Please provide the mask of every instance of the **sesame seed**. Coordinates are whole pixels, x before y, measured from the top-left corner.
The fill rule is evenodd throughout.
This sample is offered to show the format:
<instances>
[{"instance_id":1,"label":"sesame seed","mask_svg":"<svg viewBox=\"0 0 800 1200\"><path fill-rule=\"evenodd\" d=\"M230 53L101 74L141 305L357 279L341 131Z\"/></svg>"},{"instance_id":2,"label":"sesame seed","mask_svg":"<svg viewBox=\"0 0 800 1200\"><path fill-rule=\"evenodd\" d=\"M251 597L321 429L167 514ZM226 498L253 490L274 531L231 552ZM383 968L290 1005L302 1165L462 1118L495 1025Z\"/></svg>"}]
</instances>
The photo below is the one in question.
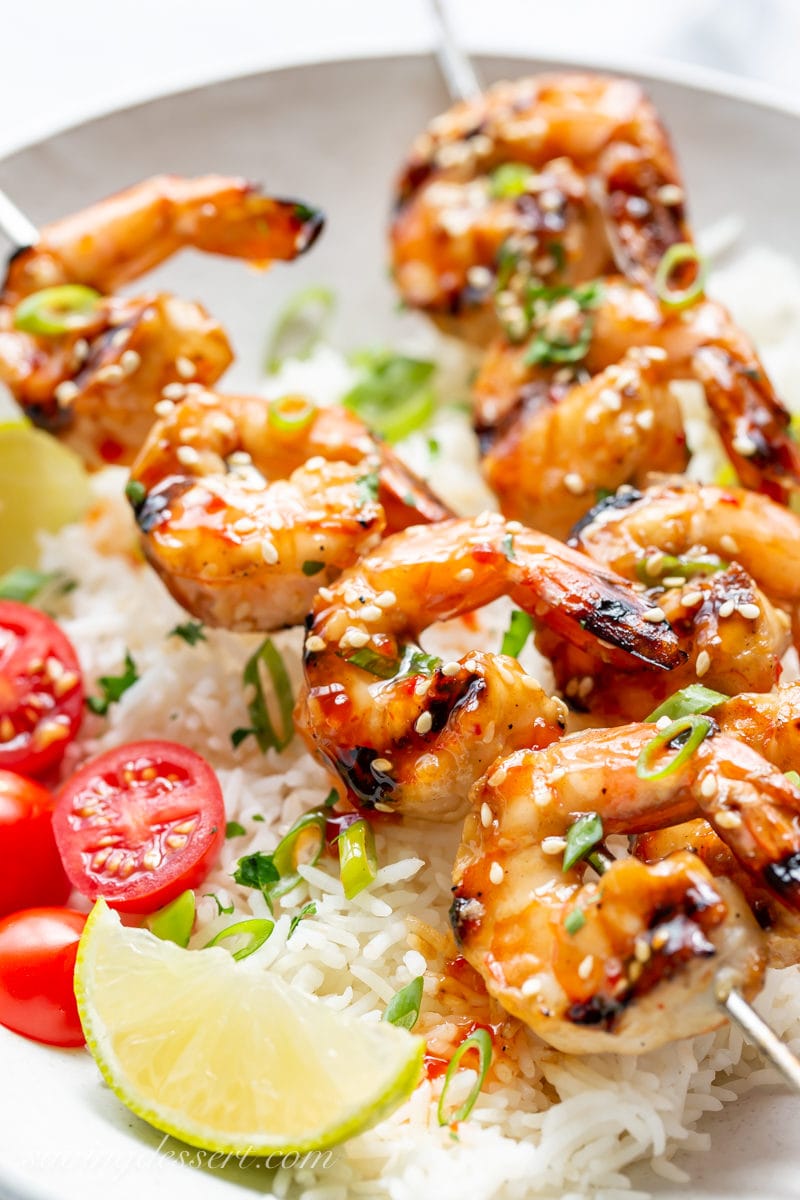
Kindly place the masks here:
<instances>
[{"instance_id":1,"label":"sesame seed","mask_svg":"<svg viewBox=\"0 0 800 1200\"><path fill-rule=\"evenodd\" d=\"M562 194L557 189L549 188L539 194L539 204L544 212L553 212L557 211L561 208L563 200Z\"/></svg>"},{"instance_id":2,"label":"sesame seed","mask_svg":"<svg viewBox=\"0 0 800 1200\"><path fill-rule=\"evenodd\" d=\"M506 522L506 528L509 533L516 534L523 532L524 528L521 522L514 520Z\"/></svg>"},{"instance_id":3,"label":"sesame seed","mask_svg":"<svg viewBox=\"0 0 800 1200\"><path fill-rule=\"evenodd\" d=\"M182 400L186 395L186 389L184 385L178 382L173 382L162 388L162 397L169 400Z\"/></svg>"},{"instance_id":4,"label":"sesame seed","mask_svg":"<svg viewBox=\"0 0 800 1200\"><path fill-rule=\"evenodd\" d=\"M397 601L396 595L393 591L387 590L382 592L375 598L375 602L380 608L385 609L391 608L392 606L396 605Z\"/></svg>"},{"instance_id":5,"label":"sesame seed","mask_svg":"<svg viewBox=\"0 0 800 1200\"><path fill-rule=\"evenodd\" d=\"M737 612L744 618L748 620L757 620L761 614L761 609L756 603L747 602L737 605Z\"/></svg>"},{"instance_id":6,"label":"sesame seed","mask_svg":"<svg viewBox=\"0 0 800 1200\"><path fill-rule=\"evenodd\" d=\"M611 412L619 412L622 407L622 398L617 392L610 388L603 388L598 397L598 401L602 407Z\"/></svg>"},{"instance_id":7,"label":"sesame seed","mask_svg":"<svg viewBox=\"0 0 800 1200\"><path fill-rule=\"evenodd\" d=\"M707 650L703 649L697 656L695 667L697 677L699 678L705 675L711 667L711 659Z\"/></svg>"},{"instance_id":8,"label":"sesame seed","mask_svg":"<svg viewBox=\"0 0 800 1200\"><path fill-rule=\"evenodd\" d=\"M682 587L685 581L681 576L666 576L661 581L664 587L669 588L673 588Z\"/></svg>"},{"instance_id":9,"label":"sesame seed","mask_svg":"<svg viewBox=\"0 0 800 1200\"><path fill-rule=\"evenodd\" d=\"M653 427L654 421L654 412L650 409L639 412L634 419L636 424L643 430L649 430Z\"/></svg>"},{"instance_id":10,"label":"sesame seed","mask_svg":"<svg viewBox=\"0 0 800 1200\"><path fill-rule=\"evenodd\" d=\"M573 472L569 472L564 477L564 485L569 492L574 495L579 496L584 494L586 490L586 484L584 479L579 473Z\"/></svg>"},{"instance_id":11,"label":"sesame seed","mask_svg":"<svg viewBox=\"0 0 800 1200\"><path fill-rule=\"evenodd\" d=\"M121 366L117 364L111 363L99 369L96 373L96 380L101 383L116 383L121 381L124 376L124 372Z\"/></svg>"},{"instance_id":12,"label":"sesame seed","mask_svg":"<svg viewBox=\"0 0 800 1200\"><path fill-rule=\"evenodd\" d=\"M430 711L424 711L417 719L414 727L416 732L421 735L425 735L432 729L433 719Z\"/></svg>"},{"instance_id":13,"label":"sesame seed","mask_svg":"<svg viewBox=\"0 0 800 1200\"><path fill-rule=\"evenodd\" d=\"M368 644L370 640L370 635L367 631L354 626L349 626L340 639L340 645L345 648L350 647L358 649L362 648Z\"/></svg>"},{"instance_id":14,"label":"sesame seed","mask_svg":"<svg viewBox=\"0 0 800 1200\"><path fill-rule=\"evenodd\" d=\"M735 601L728 599L721 604L719 610L719 617L724 619L730 617L733 613L735 609Z\"/></svg>"},{"instance_id":15,"label":"sesame seed","mask_svg":"<svg viewBox=\"0 0 800 1200\"><path fill-rule=\"evenodd\" d=\"M359 614L364 621L371 622L376 621L381 619L383 615L383 611L379 606L372 604L368 604L363 607Z\"/></svg>"},{"instance_id":16,"label":"sesame seed","mask_svg":"<svg viewBox=\"0 0 800 1200\"><path fill-rule=\"evenodd\" d=\"M255 522L249 517L243 516L235 521L232 526L233 530L239 533L248 533L254 531L257 527Z\"/></svg>"},{"instance_id":17,"label":"sesame seed","mask_svg":"<svg viewBox=\"0 0 800 1200\"><path fill-rule=\"evenodd\" d=\"M81 364L86 361L90 354L90 346L88 341L84 338L79 338L75 343L73 347L73 354L77 363Z\"/></svg>"},{"instance_id":18,"label":"sesame seed","mask_svg":"<svg viewBox=\"0 0 800 1200\"><path fill-rule=\"evenodd\" d=\"M715 820L715 824L722 829L731 830L740 828L742 824L742 819L739 813L731 811L725 810L716 815Z\"/></svg>"},{"instance_id":19,"label":"sesame seed","mask_svg":"<svg viewBox=\"0 0 800 1200\"><path fill-rule=\"evenodd\" d=\"M228 462L234 466L247 466L251 465L252 461L250 454L244 451L239 450L231 453L228 457Z\"/></svg>"},{"instance_id":20,"label":"sesame seed","mask_svg":"<svg viewBox=\"0 0 800 1200\"><path fill-rule=\"evenodd\" d=\"M261 555L264 562L269 565L274 565L278 563L279 559L279 553L274 543L270 539L265 539L261 544Z\"/></svg>"},{"instance_id":21,"label":"sesame seed","mask_svg":"<svg viewBox=\"0 0 800 1200\"><path fill-rule=\"evenodd\" d=\"M460 663L452 661L444 664L441 668L441 674L447 678L451 678L455 676L459 673L461 668Z\"/></svg>"},{"instance_id":22,"label":"sesame seed","mask_svg":"<svg viewBox=\"0 0 800 1200\"><path fill-rule=\"evenodd\" d=\"M675 184L663 184L657 191L656 196L659 202L667 206L676 206L682 204L684 199L684 193L682 188Z\"/></svg>"},{"instance_id":23,"label":"sesame seed","mask_svg":"<svg viewBox=\"0 0 800 1200\"><path fill-rule=\"evenodd\" d=\"M160 399L154 406L154 411L157 416L162 417L168 417L174 412L175 408L174 402L168 399Z\"/></svg>"},{"instance_id":24,"label":"sesame seed","mask_svg":"<svg viewBox=\"0 0 800 1200\"><path fill-rule=\"evenodd\" d=\"M668 715L664 715L658 719L655 723L656 729L662 730L668 727L671 723L671 719Z\"/></svg>"},{"instance_id":25,"label":"sesame seed","mask_svg":"<svg viewBox=\"0 0 800 1200\"><path fill-rule=\"evenodd\" d=\"M469 268L466 275L467 281L471 287L477 290L482 290L490 286L493 278L492 273L487 267L480 265L475 265Z\"/></svg>"},{"instance_id":26,"label":"sesame seed","mask_svg":"<svg viewBox=\"0 0 800 1200\"><path fill-rule=\"evenodd\" d=\"M586 955L577 968L577 972L580 978L586 980L590 975L594 966L594 955Z\"/></svg>"},{"instance_id":27,"label":"sesame seed","mask_svg":"<svg viewBox=\"0 0 800 1200\"><path fill-rule=\"evenodd\" d=\"M656 606L642 613L642 619L649 623L660 623L666 621L666 616L663 610L660 607Z\"/></svg>"},{"instance_id":28,"label":"sesame seed","mask_svg":"<svg viewBox=\"0 0 800 1200\"><path fill-rule=\"evenodd\" d=\"M548 836L543 839L540 845L541 849L544 854L553 856L562 854L566 847L567 843L565 838L558 836Z\"/></svg>"},{"instance_id":29,"label":"sesame seed","mask_svg":"<svg viewBox=\"0 0 800 1200\"><path fill-rule=\"evenodd\" d=\"M650 945L646 939L642 937L637 937L634 944L634 956L639 963L644 964L650 959L651 955Z\"/></svg>"},{"instance_id":30,"label":"sesame seed","mask_svg":"<svg viewBox=\"0 0 800 1200\"><path fill-rule=\"evenodd\" d=\"M520 990L523 995L527 997L531 997L537 995L541 990L541 982L535 977L530 977L523 982Z\"/></svg>"},{"instance_id":31,"label":"sesame seed","mask_svg":"<svg viewBox=\"0 0 800 1200\"><path fill-rule=\"evenodd\" d=\"M200 463L201 457L198 451L193 447L186 445L180 445L176 452L176 456L179 462L185 466L192 466Z\"/></svg>"},{"instance_id":32,"label":"sesame seed","mask_svg":"<svg viewBox=\"0 0 800 1200\"><path fill-rule=\"evenodd\" d=\"M682 597L682 604L686 607L695 607L701 603L703 598L702 592L696 589L695 591L685 592Z\"/></svg>"},{"instance_id":33,"label":"sesame seed","mask_svg":"<svg viewBox=\"0 0 800 1200\"><path fill-rule=\"evenodd\" d=\"M185 380L190 380L194 378L196 373L195 363L191 359L186 356L181 355L176 358L175 365L177 371L180 377Z\"/></svg>"},{"instance_id":34,"label":"sesame seed","mask_svg":"<svg viewBox=\"0 0 800 1200\"><path fill-rule=\"evenodd\" d=\"M655 575L659 573L663 559L663 555L660 551L650 555L646 560L645 567L648 574Z\"/></svg>"},{"instance_id":35,"label":"sesame seed","mask_svg":"<svg viewBox=\"0 0 800 1200\"><path fill-rule=\"evenodd\" d=\"M700 791L702 796L708 799L712 798L717 793L718 787L716 779L712 774L706 774L702 780L700 786Z\"/></svg>"},{"instance_id":36,"label":"sesame seed","mask_svg":"<svg viewBox=\"0 0 800 1200\"><path fill-rule=\"evenodd\" d=\"M65 380L55 388L54 395L57 402L60 407L68 407L80 392L79 386L71 380Z\"/></svg>"},{"instance_id":37,"label":"sesame seed","mask_svg":"<svg viewBox=\"0 0 800 1200\"><path fill-rule=\"evenodd\" d=\"M120 357L120 366L126 376L131 374L137 370L141 364L141 357L138 352L132 349L126 349Z\"/></svg>"},{"instance_id":38,"label":"sesame seed","mask_svg":"<svg viewBox=\"0 0 800 1200\"><path fill-rule=\"evenodd\" d=\"M318 589L318 595L325 601L329 603L333 601L334 597L333 591L328 586L323 586Z\"/></svg>"},{"instance_id":39,"label":"sesame seed","mask_svg":"<svg viewBox=\"0 0 800 1200\"><path fill-rule=\"evenodd\" d=\"M395 811L392 805L381 802L374 802L374 810L386 813L391 813Z\"/></svg>"},{"instance_id":40,"label":"sesame seed","mask_svg":"<svg viewBox=\"0 0 800 1200\"><path fill-rule=\"evenodd\" d=\"M313 653L321 652L326 649L326 644L323 638L317 635L311 635L306 639L305 646L306 651Z\"/></svg>"},{"instance_id":41,"label":"sesame seed","mask_svg":"<svg viewBox=\"0 0 800 1200\"><path fill-rule=\"evenodd\" d=\"M474 577L474 569L467 567L459 571L456 575L456 579L460 582L470 582Z\"/></svg>"},{"instance_id":42,"label":"sesame seed","mask_svg":"<svg viewBox=\"0 0 800 1200\"><path fill-rule=\"evenodd\" d=\"M726 554L735 555L739 549L738 545L734 538L729 534L723 534L720 539L720 547Z\"/></svg>"},{"instance_id":43,"label":"sesame seed","mask_svg":"<svg viewBox=\"0 0 800 1200\"><path fill-rule=\"evenodd\" d=\"M490 865L489 876L490 882L495 885L500 885L503 881L505 872L501 864L495 861Z\"/></svg>"},{"instance_id":44,"label":"sesame seed","mask_svg":"<svg viewBox=\"0 0 800 1200\"><path fill-rule=\"evenodd\" d=\"M393 765L391 761L385 758L380 757L373 760L371 766L377 770L383 772L387 772L391 771Z\"/></svg>"},{"instance_id":45,"label":"sesame seed","mask_svg":"<svg viewBox=\"0 0 800 1200\"><path fill-rule=\"evenodd\" d=\"M594 688L594 679L590 676L586 675L579 682L577 692L579 698L584 700L590 695Z\"/></svg>"},{"instance_id":46,"label":"sesame seed","mask_svg":"<svg viewBox=\"0 0 800 1200\"><path fill-rule=\"evenodd\" d=\"M481 823L484 828L488 828L492 824L493 818L493 813L489 805L485 802L481 804L480 815Z\"/></svg>"},{"instance_id":47,"label":"sesame seed","mask_svg":"<svg viewBox=\"0 0 800 1200\"><path fill-rule=\"evenodd\" d=\"M738 433L732 440L731 444L734 451L744 457L751 457L756 453L758 448L756 443L745 433Z\"/></svg>"}]
</instances>

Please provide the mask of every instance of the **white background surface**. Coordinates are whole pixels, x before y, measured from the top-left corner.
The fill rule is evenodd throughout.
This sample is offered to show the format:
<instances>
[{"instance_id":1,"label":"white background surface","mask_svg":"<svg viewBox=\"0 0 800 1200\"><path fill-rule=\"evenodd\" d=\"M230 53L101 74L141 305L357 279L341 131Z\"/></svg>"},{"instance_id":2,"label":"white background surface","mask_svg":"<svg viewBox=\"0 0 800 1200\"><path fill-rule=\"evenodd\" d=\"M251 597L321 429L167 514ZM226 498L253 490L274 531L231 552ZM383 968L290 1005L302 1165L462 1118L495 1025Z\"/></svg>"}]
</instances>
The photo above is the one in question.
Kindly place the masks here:
<instances>
[{"instance_id":1,"label":"white background surface","mask_svg":"<svg viewBox=\"0 0 800 1200\"><path fill-rule=\"evenodd\" d=\"M431 46L433 31L426 0L29 0L0 0L3 55L0 76L0 155L60 128L109 109L209 80L298 62L363 54L417 51ZM558 56L578 62L582 57L696 63L754 78L800 97L800 3L796 0L549 0L448 0L455 25L468 48Z\"/></svg>"}]
</instances>

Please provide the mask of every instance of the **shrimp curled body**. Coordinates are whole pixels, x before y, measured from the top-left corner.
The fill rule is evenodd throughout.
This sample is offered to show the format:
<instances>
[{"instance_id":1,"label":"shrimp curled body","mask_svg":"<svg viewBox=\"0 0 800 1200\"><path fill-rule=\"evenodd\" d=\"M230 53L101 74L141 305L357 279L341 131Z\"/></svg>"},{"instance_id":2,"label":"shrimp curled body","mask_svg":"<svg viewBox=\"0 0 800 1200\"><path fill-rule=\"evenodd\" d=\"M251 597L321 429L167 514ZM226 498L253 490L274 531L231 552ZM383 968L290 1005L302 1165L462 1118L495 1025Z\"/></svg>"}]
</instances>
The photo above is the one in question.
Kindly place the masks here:
<instances>
[{"instance_id":1,"label":"shrimp curled body","mask_svg":"<svg viewBox=\"0 0 800 1200\"><path fill-rule=\"evenodd\" d=\"M640 754L657 733L653 725L634 725L608 731L586 731L537 751L519 751L500 761L475 787L454 872L453 926L464 955L483 976L491 994L556 1048L578 1053L608 1050L633 1054L714 1028L726 1020L717 1003L713 985L721 969L747 997L759 990L766 960L763 936L741 892L727 879L715 877L695 855L681 851L649 865L631 858L616 859L595 880L583 859L565 871L561 863L567 831L580 814L591 812L601 817L603 834L645 832L704 815L744 870L782 904L800 908L800 791L754 750L722 734L707 737L684 764L663 777L641 778L636 770Z\"/></svg>"},{"instance_id":2,"label":"shrimp curled body","mask_svg":"<svg viewBox=\"0 0 800 1200\"><path fill-rule=\"evenodd\" d=\"M296 722L312 750L336 773L357 803L433 819L451 818L463 812L469 787L497 755L517 746L546 745L563 731L563 705L548 699L512 658L501 655L469 653L456 663L426 662L416 642L430 624L468 613L504 595L568 640L597 645L603 658L630 663L632 655L671 669L680 659L671 629L642 619L647 607L614 576L550 539L489 513L476 518L446 521L432 527L414 527L392 537L343 574L334 587L321 589L313 608L305 646L306 683L297 703Z\"/></svg>"}]
</instances>

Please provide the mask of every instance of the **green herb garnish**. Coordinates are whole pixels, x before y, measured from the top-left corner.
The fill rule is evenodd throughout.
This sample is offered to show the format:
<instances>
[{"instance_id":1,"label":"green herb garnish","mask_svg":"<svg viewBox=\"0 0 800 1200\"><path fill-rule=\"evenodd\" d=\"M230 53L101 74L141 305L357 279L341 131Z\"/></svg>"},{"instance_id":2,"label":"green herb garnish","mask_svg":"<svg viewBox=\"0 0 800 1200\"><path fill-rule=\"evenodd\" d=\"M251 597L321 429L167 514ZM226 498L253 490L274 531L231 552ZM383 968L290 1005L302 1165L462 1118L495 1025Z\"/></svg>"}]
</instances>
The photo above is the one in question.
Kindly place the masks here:
<instances>
[{"instance_id":1,"label":"green herb garnish","mask_svg":"<svg viewBox=\"0 0 800 1200\"><path fill-rule=\"evenodd\" d=\"M564 923L564 927L566 931L570 936L574 936L586 923L586 917L580 909L575 908L566 917Z\"/></svg>"},{"instance_id":2,"label":"green herb garnish","mask_svg":"<svg viewBox=\"0 0 800 1200\"><path fill-rule=\"evenodd\" d=\"M687 716L704 714L728 700L729 696L706 687L698 683L694 683L676 692L655 709L645 720L650 724L665 716L673 720Z\"/></svg>"},{"instance_id":3,"label":"green herb garnish","mask_svg":"<svg viewBox=\"0 0 800 1200\"><path fill-rule=\"evenodd\" d=\"M662 305L666 308L673 311L681 310L691 306L703 297L707 272L707 265L697 249L689 243L676 243L668 248L661 260L656 271L653 282L654 289ZM673 276L677 268L685 266L685 264L693 264L695 268L694 278L686 288L675 288L672 283Z\"/></svg>"},{"instance_id":4,"label":"green herb garnish","mask_svg":"<svg viewBox=\"0 0 800 1200\"><path fill-rule=\"evenodd\" d=\"M202 622L190 621L176 626L168 633L167 637L179 637L190 646L194 646L201 641L207 641Z\"/></svg>"},{"instance_id":5,"label":"green herb garnish","mask_svg":"<svg viewBox=\"0 0 800 1200\"><path fill-rule=\"evenodd\" d=\"M147 494L147 489L140 481L131 479L124 488L126 497L134 508L138 508L146 498Z\"/></svg>"},{"instance_id":6,"label":"green herb garnish","mask_svg":"<svg viewBox=\"0 0 800 1200\"><path fill-rule=\"evenodd\" d=\"M188 946L195 917L196 907L194 892L188 889L166 906L146 917L145 924L151 933L163 940L170 941L184 948Z\"/></svg>"},{"instance_id":7,"label":"green herb garnish","mask_svg":"<svg viewBox=\"0 0 800 1200\"><path fill-rule=\"evenodd\" d=\"M533 629L533 621L529 614L521 610L513 610L511 615L508 629L503 636L501 647L501 654L518 657Z\"/></svg>"},{"instance_id":8,"label":"green herb garnish","mask_svg":"<svg viewBox=\"0 0 800 1200\"><path fill-rule=\"evenodd\" d=\"M366 819L360 818L343 830L337 840L340 864L340 876L346 898L351 900L373 882L377 874L377 859L372 828Z\"/></svg>"},{"instance_id":9,"label":"green herb garnish","mask_svg":"<svg viewBox=\"0 0 800 1200\"><path fill-rule=\"evenodd\" d=\"M672 722L652 738L642 749L637 760L636 773L639 778L646 781L655 781L665 778L680 769L714 728L714 723L709 717L700 715L688 715ZM683 735L687 735L676 753L661 767L652 767L653 761L662 749Z\"/></svg>"},{"instance_id":10,"label":"green herb garnish","mask_svg":"<svg viewBox=\"0 0 800 1200\"><path fill-rule=\"evenodd\" d=\"M348 662L370 673L378 678L387 679L392 678L397 675L400 665L400 660L375 651L368 647L364 647L347 656Z\"/></svg>"},{"instance_id":11,"label":"green herb garnish","mask_svg":"<svg viewBox=\"0 0 800 1200\"><path fill-rule=\"evenodd\" d=\"M595 812L587 812L578 817L569 828L566 835L566 843L562 864L562 870L567 871L588 854L603 839L603 826L600 816Z\"/></svg>"},{"instance_id":12,"label":"green herb garnish","mask_svg":"<svg viewBox=\"0 0 800 1200\"><path fill-rule=\"evenodd\" d=\"M102 692L102 696L90 696L86 698L86 705L94 714L102 716L107 715L110 705L119 701L124 694L136 683L139 678L138 671L129 651L125 651L124 670L119 676L104 676L98 678L97 683Z\"/></svg>"},{"instance_id":13,"label":"green herb garnish","mask_svg":"<svg viewBox=\"0 0 800 1200\"><path fill-rule=\"evenodd\" d=\"M42 289L23 298L14 310L14 327L19 330L42 336L58 336L79 332L90 327L97 319L97 310L102 299L101 294L94 289L80 284L65 284Z\"/></svg>"},{"instance_id":14,"label":"green herb garnish","mask_svg":"<svg viewBox=\"0 0 800 1200\"><path fill-rule=\"evenodd\" d=\"M234 906L232 902L229 906L223 906L218 896L213 893L205 893L203 897L213 899L217 907L218 915L228 915L234 911Z\"/></svg>"},{"instance_id":15,"label":"green herb garnish","mask_svg":"<svg viewBox=\"0 0 800 1200\"><path fill-rule=\"evenodd\" d=\"M262 852L255 852L239 859L233 875L235 882L245 887L249 887L262 892L271 907L270 890L272 886L280 880L280 873L274 863L273 857Z\"/></svg>"},{"instance_id":16,"label":"green herb garnish","mask_svg":"<svg viewBox=\"0 0 800 1200\"><path fill-rule=\"evenodd\" d=\"M437 366L433 362L411 358L388 351L363 351L352 357L359 372L358 382L342 399L342 405L357 414L371 429L391 443L401 440L428 423L435 409L435 394L430 383Z\"/></svg>"},{"instance_id":17,"label":"green herb garnish","mask_svg":"<svg viewBox=\"0 0 800 1200\"><path fill-rule=\"evenodd\" d=\"M335 310L336 302L334 293L325 286L311 286L295 294L286 304L275 323L266 352L266 373L275 374L287 358L307 359L325 335Z\"/></svg>"},{"instance_id":18,"label":"green herb garnish","mask_svg":"<svg viewBox=\"0 0 800 1200\"><path fill-rule=\"evenodd\" d=\"M535 176L535 171L526 164L518 162L506 162L494 169L489 176L489 191L491 196L496 199L514 199L526 192Z\"/></svg>"},{"instance_id":19,"label":"green herb garnish","mask_svg":"<svg viewBox=\"0 0 800 1200\"><path fill-rule=\"evenodd\" d=\"M656 554L638 560L636 564L637 580L650 586L666 578L674 577L688 580L698 576L704 576L725 570L729 564L716 557L683 558L664 553L660 555L658 563L654 561Z\"/></svg>"},{"instance_id":20,"label":"green herb garnish","mask_svg":"<svg viewBox=\"0 0 800 1200\"><path fill-rule=\"evenodd\" d=\"M271 640L267 638L246 663L243 674L243 682L245 686L253 689L253 695L247 706L251 727L234 730L230 737L235 749L249 736L254 736L263 754L271 748L281 752L290 742L295 731L292 714L293 700L290 681L283 659ZM280 717L281 729L277 729L270 715L261 678L261 664L267 668L277 702Z\"/></svg>"},{"instance_id":21,"label":"green herb garnish","mask_svg":"<svg viewBox=\"0 0 800 1200\"><path fill-rule=\"evenodd\" d=\"M256 951L268 940L274 928L274 922L267 918L253 918L237 922L220 931L205 945L204 949L216 946L224 940L231 938L246 937L247 941L237 950L233 952L232 957L236 960L241 960L250 956Z\"/></svg>"},{"instance_id":22,"label":"green herb garnish","mask_svg":"<svg viewBox=\"0 0 800 1200\"><path fill-rule=\"evenodd\" d=\"M325 563L321 561L311 560L307 560L302 563L302 573L308 577L313 577L325 568Z\"/></svg>"},{"instance_id":23,"label":"green herb garnish","mask_svg":"<svg viewBox=\"0 0 800 1200\"><path fill-rule=\"evenodd\" d=\"M483 1086L492 1058L493 1051L491 1038L487 1030L478 1027L473 1034L462 1042L451 1059L445 1075L437 1110L438 1122L440 1126L457 1123L466 1120L470 1114L477 1100ZM471 1049L478 1050L479 1060L476 1080L466 1099L455 1111L448 1115L446 1111L446 1098L454 1076L464 1055Z\"/></svg>"},{"instance_id":24,"label":"green herb garnish","mask_svg":"<svg viewBox=\"0 0 800 1200\"><path fill-rule=\"evenodd\" d=\"M55 573L47 573L24 567L14 567L0 578L0 599L17 601L23 603L29 603L56 577Z\"/></svg>"},{"instance_id":25,"label":"green herb garnish","mask_svg":"<svg viewBox=\"0 0 800 1200\"><path fill-rule=\"evenodd\" d=\"M410 1031L418 1020L422 997L424 980L422 976L418 976L396 993L386 1008L382 1019L387 1022Z\"/></svg>"},{"instance_id":26,"label":"green herb garnish","mask_svg":"<svg viewBox=\"0 0 800 1200\"><path fill-rule=\"evenodd\" d=\"M310 901L296 914L292 917L287 935L287 941L291 938L300 922L306 918L317 914L317 907L315 902Z\"/></svg>"},{"instance_id":27,"label":"green herb garnish","mask_svg":"<svg viewBox=\"0 0 800 1200\"><path fill-rule=\"evenodd\" d=\"M226 839L245 835L246 831L244 827L237 821L230 821L226 824L225 835Z\"/></svg>"}]
</instances>

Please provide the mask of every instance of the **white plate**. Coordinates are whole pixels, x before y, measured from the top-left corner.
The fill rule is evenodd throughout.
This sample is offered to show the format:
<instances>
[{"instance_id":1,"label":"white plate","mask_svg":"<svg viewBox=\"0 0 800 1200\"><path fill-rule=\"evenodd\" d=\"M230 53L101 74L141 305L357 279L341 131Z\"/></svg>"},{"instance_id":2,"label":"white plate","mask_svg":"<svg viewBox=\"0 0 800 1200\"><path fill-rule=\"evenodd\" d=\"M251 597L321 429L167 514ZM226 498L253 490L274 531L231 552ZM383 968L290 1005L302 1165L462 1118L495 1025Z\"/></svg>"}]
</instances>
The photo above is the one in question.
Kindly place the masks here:
<instances>
[{"instance_id":1,"label":"white plate","mask_svg":"<svg viewBox=\"0 0 800 1200\"><path fill-rule=\"evenodd\" d=\"M308 282L334 285L340 300L335 339L347 346L401 337L418 318L399 315L385 272L385 226L391 180L409 140L447 101L431 58L412 57L329 63L247 77L156 100L61 133L0 162L0 183L38 224L155 172L243 174L262 181L277 194L293 195L320 205L328 212L329 227L312 254L294 266L277 268L265 278L230 262L186 254L169 263L154 278L179 293L202 299L230 330L240 358L225 384L244 388L255 382L264 334L285 298ZM192 1169L176 1160L182 1149L134 1118L106 1090L86 1053L43 1048L0 1029L0 1196L32 1200L134 1200L152 1194L178 1200L213 1200L250 1191L269 1195L269 1172L254 1166ZM800 120L796 113L762 102L750 87L747 98L703 82L694 72L679 83L662 78L644 80L670 126L685 171L694 221L698 227L734 211L746 221L745 241L765 243L799 260ZM712 1151L683 1161L693 1176L692 1194L705 1197L787 1197L800 1194L797 1127L800 1099L777 1089L774 1093L757 1092L702 1124L712 1135ZM551 65L505 58L478 60L484 80L512 77ZM636 1183L663 1196L687 1196L687 1189L664 1186L643 1170Z\"/></svg>"}]
</instances>

